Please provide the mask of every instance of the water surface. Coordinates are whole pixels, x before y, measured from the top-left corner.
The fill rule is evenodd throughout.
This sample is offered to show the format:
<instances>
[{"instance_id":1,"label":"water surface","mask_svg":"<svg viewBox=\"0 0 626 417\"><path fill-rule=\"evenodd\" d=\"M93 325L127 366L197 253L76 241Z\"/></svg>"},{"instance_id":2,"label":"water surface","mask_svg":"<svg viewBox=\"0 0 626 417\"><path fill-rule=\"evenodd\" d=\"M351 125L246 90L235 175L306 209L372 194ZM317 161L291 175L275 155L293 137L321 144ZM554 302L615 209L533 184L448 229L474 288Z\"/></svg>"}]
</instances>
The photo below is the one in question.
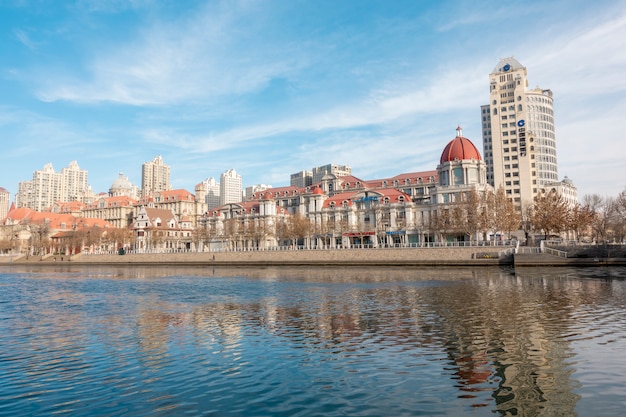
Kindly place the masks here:
<instances>
[{"instance_id":1,"label":"water surface","mask_svg":"<svg viewBox=\"0 0 626 417\"><path fill-rule=\"evenodd\" d=\"M161 416L179 415L234 416L431 416L435 415L570 416L622 416L626 405L623 387L626 377L626 269L540 269L412 268L301 268L235 269L53 266L46 268L0 268L0 415Z\"/></svg>"}]
</instances>

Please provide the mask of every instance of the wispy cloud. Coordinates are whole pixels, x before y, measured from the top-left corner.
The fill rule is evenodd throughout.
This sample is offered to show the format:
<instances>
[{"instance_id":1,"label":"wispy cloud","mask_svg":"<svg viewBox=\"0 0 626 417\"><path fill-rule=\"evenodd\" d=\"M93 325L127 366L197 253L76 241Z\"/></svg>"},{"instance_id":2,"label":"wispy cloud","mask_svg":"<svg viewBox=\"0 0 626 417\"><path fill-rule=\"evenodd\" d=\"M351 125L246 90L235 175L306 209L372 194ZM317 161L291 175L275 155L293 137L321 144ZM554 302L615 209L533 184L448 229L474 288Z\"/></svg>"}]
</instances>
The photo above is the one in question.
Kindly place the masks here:
<instances>
[{"instance_id":1,"label":"wispy cloud","mask_svg":"<svg viewBox=\"0 0 626 417\"><path fill-rule=\"evenodd\" d=\"M37 45L30 37L26 30L22 29L14 29L13 33L16 39L25 46L31 50L35 50L37 49Z\"/></svg>"},{"instance_id":2,"label":"wispy cloud","mask_svg":"<svg viewBox=\"0 0 626 417\"><path fill-rule=\"evenodd\" d=\"M190 16L183 16L174 23L155 21L143 30L138 38L121 47L115 45L97 54L86 71L87 75L80 80L53 79L38 93L41 99L48 102L62 100L81 102L114 102L139 106L176 104L185 100L210 99L228 94L241 94L261 89L274 77L286 76L303 62L302 52L286 44L271 45L267 44L259 46L256 40L248 39L249 33L238 29L239 25L246 25L259 10L242 6L240 2L224 2L221 7L207 7Z\"/></svg>"}]
</instances>

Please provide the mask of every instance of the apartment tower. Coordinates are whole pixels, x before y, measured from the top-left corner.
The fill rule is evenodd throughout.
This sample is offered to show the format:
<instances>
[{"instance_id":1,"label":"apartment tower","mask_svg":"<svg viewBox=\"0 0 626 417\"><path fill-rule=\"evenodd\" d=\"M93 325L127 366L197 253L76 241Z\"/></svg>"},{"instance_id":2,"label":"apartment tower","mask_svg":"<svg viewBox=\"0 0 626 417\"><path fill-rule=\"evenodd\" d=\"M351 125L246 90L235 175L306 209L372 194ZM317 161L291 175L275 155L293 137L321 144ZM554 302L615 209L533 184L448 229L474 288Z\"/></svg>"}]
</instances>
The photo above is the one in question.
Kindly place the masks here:
<instances>
[{"instance_id":1,"label":"apartment tower","mask_svg":"<svg viewBox=\"0 0 626 417\"><path fill-rule=\"evenodd\" d=\"M161 156L157 156L151 162L147 162L142 165L142 184L141 186L142 198L153 194L158 191L167 191L171 189L170 180L170 166L165 165Z\"/></svg>"},{"instance_id":2,"label":"apartment tower","mask_svg":"<svg viewBox=\"0 0 626 417\"><path fill-rule=\"evenodd\" d=\"M18 193L16 197L16 207L27 207L36 211L43 211L50 210L56 202L62 202L79 201L85 203L93 202L94 194L91 188L88 184L88 172L80 168L76 161L72 161L67 167L62 169L61 172L55 172L51 163L44 165L43 169L34 171L32 180L20 182L18 186Z\"/></svg>"},{"instance_id":3,"label":"apartment tower","mask_svg":"<svg viewBox=\"0 0 626 417\"><path fill-rule=\"evenodd\" d=\"M0 222L6 218L8 214L10 201L10 192L4 188L0 187Z\"/></svg>"},{"instance_id":4,"label":"apartment tower","mask_svg":"<svg viewBox=\"0 0 626 417\"><path fill-rule=\"evenodd\" d=\"M489 76L490 86L489 104L481 106L484 158L487 165L487 181L496 188L503 187L507 196L520 208L525 203L531 202L540 190L551 183L556 183L558 178L552 90L539 88L528 89L527 70L515 58L511 57L500 60Z\"/></svg>"},{"instance_id":5,"label":"apartment tower","mask_svg":"<svg viewBox=\"0 0 626 417\"><path fill-rule=\"evenodd\" d=\"M230 169L221 174L220 181L220 205L231 203L237 203L242 202L243 198L242 178L234 169Z\"/></svg>"}]
</instances>

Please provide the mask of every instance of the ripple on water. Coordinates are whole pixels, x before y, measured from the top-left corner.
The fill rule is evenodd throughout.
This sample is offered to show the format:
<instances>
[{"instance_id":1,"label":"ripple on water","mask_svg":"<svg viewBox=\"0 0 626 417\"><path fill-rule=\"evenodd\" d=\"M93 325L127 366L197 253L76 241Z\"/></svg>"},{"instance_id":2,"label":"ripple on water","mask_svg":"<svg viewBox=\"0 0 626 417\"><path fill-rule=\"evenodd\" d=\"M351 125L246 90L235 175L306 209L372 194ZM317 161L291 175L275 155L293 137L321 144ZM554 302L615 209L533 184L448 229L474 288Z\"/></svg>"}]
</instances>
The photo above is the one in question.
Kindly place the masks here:
<instances>
[{"instance_id":1,"label":"ripple on water","mask_svg":"<svg viewBox=\"0 0 626 417\"><path fill-rule=\"evenodd\" d=\"M102 271L88 278L78 273L51 276L7 275L11 292L0 292L0 415L218 415L227 414L253 416L416 415L483 415L495 413L593 415L594 405L601 415L615 415L626 366L620 359L626 347L625 282L596 282L587 275L582 280L569 271L565 276L476 274L455 279L451 272L423 279L416 271L401 271L397 277L385 269L379 275L367 280L342 276L340 280L279 277L270 282L248 277L223 278L186 275L120 278L117 273ZM593 398L602 398L603 404L595 404Z\"/></svg>"}]
</instances>

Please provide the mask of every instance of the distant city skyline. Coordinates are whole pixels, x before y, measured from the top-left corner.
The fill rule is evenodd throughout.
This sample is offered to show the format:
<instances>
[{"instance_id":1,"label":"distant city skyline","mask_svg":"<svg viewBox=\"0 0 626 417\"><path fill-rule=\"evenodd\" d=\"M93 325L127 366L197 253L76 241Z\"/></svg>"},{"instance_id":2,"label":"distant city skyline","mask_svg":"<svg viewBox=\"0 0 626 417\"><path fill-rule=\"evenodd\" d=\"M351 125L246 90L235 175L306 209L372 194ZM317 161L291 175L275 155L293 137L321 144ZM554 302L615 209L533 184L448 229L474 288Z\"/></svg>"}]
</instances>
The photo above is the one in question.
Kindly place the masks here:
<instances>
[{"instance_id":1,"label":"distant city skyline","mask_svg":"<svg viewBox=\"0 0 626 417\"><path fill-rule=\"evenodd\" d=\"M518 3L450 1L338 2L325 0L295 2L215 1L164 2L160 1L116 2L63 1L43 4L29 0L9 1L0 4L0 130L3 146L0 155L0 185L15 198L19 183L50 162L56 171L75 160L87 171L94 193L106 192L122 171L134 185L141 185L141 165L159 154L171 168L171 188L194 191L194 185L234 167L246 186L256 184L289 185L291 174L329 163L349 165L356 177L385 178L399 173L434 169L443 145L453 138L458 124L466 136L481 148L480 108L489 92L485 80L499 59L512 55L532 71L530 88L543 85L553 90L559 176L572 178L581 198L588 194L616 196L626 187L622 175L626 144L621 140L624 103L626 58L620 51L626 34L626 1L620 0L589 2L578 0L536 1Z\"/></svg>"}]
</instances>

